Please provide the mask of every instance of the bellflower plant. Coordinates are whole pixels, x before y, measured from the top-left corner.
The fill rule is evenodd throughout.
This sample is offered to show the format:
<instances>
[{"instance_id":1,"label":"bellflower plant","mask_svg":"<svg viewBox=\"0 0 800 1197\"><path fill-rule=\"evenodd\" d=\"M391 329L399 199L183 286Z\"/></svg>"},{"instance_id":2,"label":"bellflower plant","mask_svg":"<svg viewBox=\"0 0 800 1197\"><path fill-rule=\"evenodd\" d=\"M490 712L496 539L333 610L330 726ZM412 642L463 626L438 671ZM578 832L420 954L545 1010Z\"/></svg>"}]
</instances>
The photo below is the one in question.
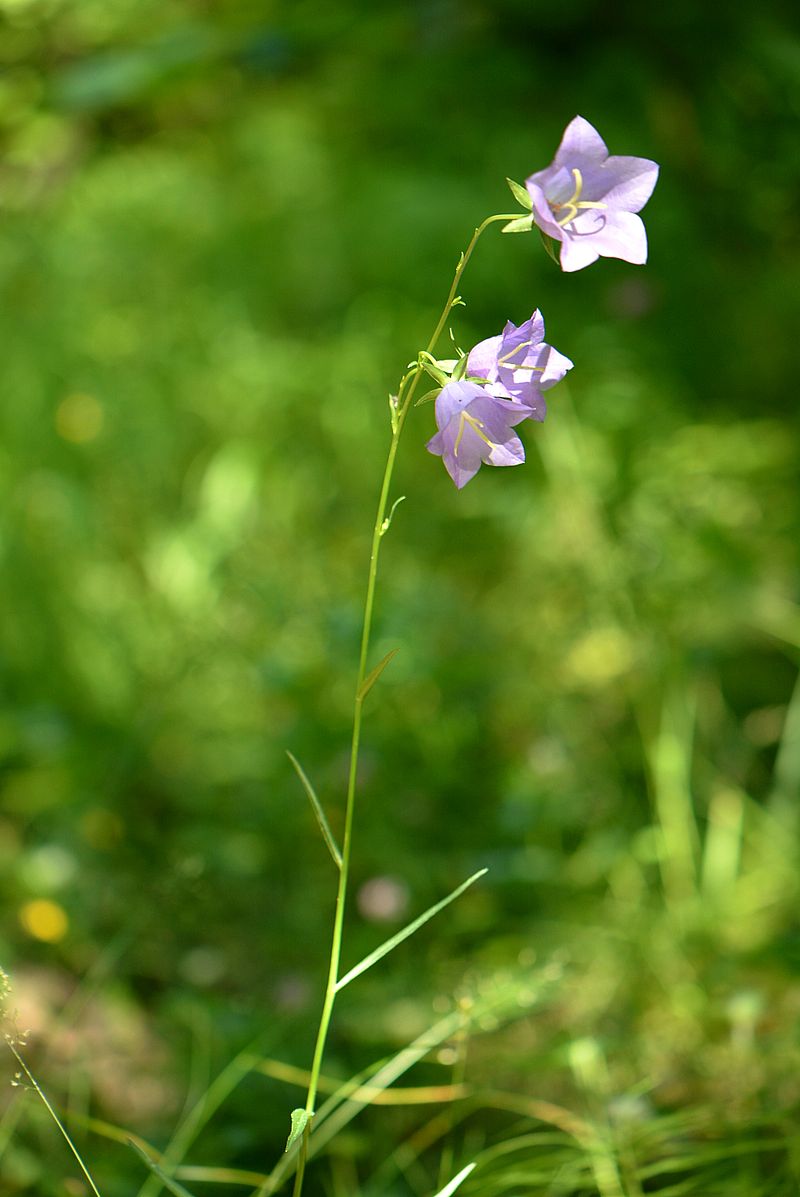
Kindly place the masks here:
<instances>
[{"instance_id":1,"label":"bellflower plant","mask_svg":"<svg viewBox=\"0 0 800 1197\"><path fill-rule=\"evenodd\" d=\"M575 271L591 264L599 257L615 257L637 265L647 260L647 241L644 225L637 213L645 206L656 184L659 167L648 159L626 156L610 156L604 141L591 124L581 116L576 116L567 127L552 163L548 167L529 176L525 183L532 207L532 220L548 236L561 244L560 265L565 272Z\"/></svg>"},{"instance_id":2,"label":"bellflower plant","mask_svg":"<svg viewBox=\"0 0 800 1197\"><path fill-rule=\"evenodd\" d=\"M459 285L479 238L491 224L502 222L504 232L530 232L535 223L548 238L561 243L561 268L573 272L606 255L637 263L646 261L646 235L639 215L655 184L659 167L647 159L610 156L600 135L585 119L576 116L567 127L552 165L528 177L525 187L508 180L513 193L526 213L490 215L478 226L458 262L447 299L426 348L410 362L389 405L391 436L373 529L355 693L343 835L340 849L309 779L295 758L291 759L310 800L339 876L328 972L305 1106L292 1112L286 1154L271 1175L265 1195L295 1168L294 1197L301 1197L306 1161L315 1151L314 1116L324 1054L336 997L343 989L467 889L486 871L482 869L343 974L341 967L344 915L348 894L363 705L396 649L370 669L370 644L380 549L401 497L390 504L391 485L399 441L411 408L434 398L437 431L427 443L428 452L440 456L458 490L475 476L481 465L510 466L525 462L525 450L514 428L527 420L542 421L546 411L543 393L563 378L574 363L545 341L544 319L538 309L519 327L509 321L500 335L483 340L453 362L438 361L433 355L453 310L462 303ZM415 401L419 382L426 373L436 384L432 391ZM468 1172L466 1168L438 1196L449 1195Z\"/></svg>"}]
</instances>

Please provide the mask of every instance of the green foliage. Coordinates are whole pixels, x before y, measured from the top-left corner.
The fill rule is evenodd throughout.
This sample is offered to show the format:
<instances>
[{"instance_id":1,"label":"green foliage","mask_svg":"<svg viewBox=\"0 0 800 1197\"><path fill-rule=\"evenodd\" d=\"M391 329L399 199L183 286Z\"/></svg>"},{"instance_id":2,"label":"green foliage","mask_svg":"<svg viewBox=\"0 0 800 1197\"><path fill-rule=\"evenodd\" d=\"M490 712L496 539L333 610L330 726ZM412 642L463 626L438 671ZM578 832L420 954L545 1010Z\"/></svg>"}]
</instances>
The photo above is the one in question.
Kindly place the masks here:
<instances>
[{"instance_id":1,"label":"green foliage","mask_svg":"<svg viewBox=\"0 0 800 1197\"><path fill-rule=\"evenodd\" d=\"M519 178L547 163L566 120L580 110L617 150L659 159L663 175L646 215L652 255L646 271L609 261L566 279L531 238L483 237L450 324L465 347L541 305L552 341L577 364L528 442L526 469L485 472L458 495L423 447L433 428L430 404L410 413L396 488L408 496L385 541L375 660L403 646L368 702L348 958L363 959L421 909L486 864L489 878L346 991L333 1045L327 1114L315 1117L309 1183L336 1194L431 1194L475 1160L461 1193L786 1194L797 1191L798 749L797 408L792 387L798 306L796 114L800 84L796 36L781 5L728 7L725 19L683 9L593 9L504 3L197 5L185 0L0 0L0 274L4 393L1 416L0 961L12 976L17 1025L32 1028L30 1062L106 1197L135 1191L143 1173L128 1134L173 1186L259 1186L282 1164L291 1071L308 1068L335 879L284 752L296 753L326 799L333 844L339 832L368 537L388 428L384 397L427 336L464 240L487 211L503 210L506 173ZM60 1195L78 1172L35 1093L9 1087L0 1102L0 1171L9 1194Z\"/></svg>"}]
</instances>

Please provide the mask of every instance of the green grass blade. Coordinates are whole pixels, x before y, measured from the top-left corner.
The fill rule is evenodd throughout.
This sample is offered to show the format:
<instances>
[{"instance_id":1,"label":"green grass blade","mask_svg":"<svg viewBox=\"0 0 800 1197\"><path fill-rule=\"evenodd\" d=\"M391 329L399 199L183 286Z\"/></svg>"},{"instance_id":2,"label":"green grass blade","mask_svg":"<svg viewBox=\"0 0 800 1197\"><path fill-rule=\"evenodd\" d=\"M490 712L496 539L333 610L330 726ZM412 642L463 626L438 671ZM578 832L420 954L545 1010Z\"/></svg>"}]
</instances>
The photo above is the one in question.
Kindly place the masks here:
<instances>
[{"instance_id":1,"label":"green grass blade","mask_svg":"<svg viewBox=\"0 0 800 1197\"><path fill-rule=\"evenodd\" d=\"M165 1187L177 1197L194 1197L189 1190L167 1175L147 1154L133 1139L128 1139L128 1144L140 1157L153 1174L158 1178Z\"/></svg>"},{"instance_id":2,"label":"green grass blade","mask_svg":"<svg viewBox=\"0 0 800 1197\"><path fill-rule=\"evenodd\" d=\"M327 847L337 867L341 869L342 857L320 802L308 777L297 759L290 751L286 750L289 759L297 774L300 781L303 786L308 797Z\"/></svg>"},{"instance_id":3,"label":"green grass blade","mask_svg":"<svg viewBox=\"0 0 800 1197\"><path fill-rule=\"evenodd\" d=\"M464 1168L443 1188L434 1197L450 1197L466 1178L475 1168L475 1163L471 1163Z\"/></svg>"},{"instance_id":4,"label":"green grass blade","mask_svg":"<svg viewBox=\"0 0 800 1197\"><path fill-rule=\"evenodd\" d=\"M93 1194L97 1197L102 1197L90 1173L66 1128L17 1049L7 1036L6 1042L27 1080L40 1099L68 1146L79 1166Z\"/></svg>"},{"instance_id":5,"label":"green grass blade","mask_svg":"<svg viewBox=\"0 0 800 1197\"><path fill-rule=\"evenodd\" d=\"M443 899L429 908L425 912L399 932L386 941L340 978L336 985L337 992L376 963L457 898L488 871L485 867L474 874Z\"/></svg>"},{"instance_id":6,"label":"green grass blade","mask_svg":"<svg viewBox=\"0 0 800 1197\"><path fill-rule=\"evenodd\" d=\"M194 1140L223 1102L252 1069L256 1058L252 1054L255 1044L251 1044L235 1056L217 1076L208 1088L182 1120L161 1156L160 1171L165 1173L177 1170ZM159 1173L153 1171L139 1191L139 1197L158 1197L163 1179Z\"/></svg>"}]
</instances>

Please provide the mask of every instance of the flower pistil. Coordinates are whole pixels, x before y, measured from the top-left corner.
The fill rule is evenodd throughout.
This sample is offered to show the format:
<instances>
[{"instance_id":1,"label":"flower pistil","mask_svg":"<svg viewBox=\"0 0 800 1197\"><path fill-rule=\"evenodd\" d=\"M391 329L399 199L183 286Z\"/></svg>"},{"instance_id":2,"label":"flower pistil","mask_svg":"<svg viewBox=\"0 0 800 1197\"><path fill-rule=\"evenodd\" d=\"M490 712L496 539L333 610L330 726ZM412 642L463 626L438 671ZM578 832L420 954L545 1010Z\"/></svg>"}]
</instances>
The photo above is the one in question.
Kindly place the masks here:
<instances>
[{"instance_id":1,"label":"flower pistil","mask_svg":"<svg viewBox=\"0 0 800 1197\"><path fill-rule=\"evenodd\" d=\"M573 167L571 171L575 181L575 189L570 199L563 202L550 202L550 208L555 213L568 208L567 215L556 221L559 227L564 227L576 219L580 210L592 209L597 210L607 209L608 205L600 201L585 201L580 199L583 189L583 177L580 169Z\"/></svg>"},{"instance_id":2,"label":"flower pistil","mask_svg":"<svg viewBox=\"0 0 800 1197\"><path fill-rule=\"evenodd\" d=\"M493 449L498 448L497 444L489 439L482 430L484 426L483 422L474 417L465 411L460 412L459 427L454 446L454 456L457 456L459 447L465 430L465 422L470 425L481 440L488 446Z\"/></svg>"}]
</instances>

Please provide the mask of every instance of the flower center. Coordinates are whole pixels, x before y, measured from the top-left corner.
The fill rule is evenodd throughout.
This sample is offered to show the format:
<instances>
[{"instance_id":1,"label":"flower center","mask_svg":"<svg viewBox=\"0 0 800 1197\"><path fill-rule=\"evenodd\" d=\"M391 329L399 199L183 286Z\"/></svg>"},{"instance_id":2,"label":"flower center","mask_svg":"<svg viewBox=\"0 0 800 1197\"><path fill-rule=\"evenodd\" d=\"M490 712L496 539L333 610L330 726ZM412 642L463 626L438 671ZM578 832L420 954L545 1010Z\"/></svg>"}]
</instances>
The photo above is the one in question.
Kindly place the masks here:
<instances>
[{"instance_id":1,"label":"flower center","mask_svg":"<svg viewBox=\"0 0 800 1197\"><path fill-rule=\"evenodd\" d=\"M582 172L577 168L572 168L572 173L575 183L575 189L570 199L561 203L550 203L551 210L555 213L566 209L566 215L557 221L558 227L564 227L573 221L578 215L580 210L592 209L597 210L607 209L607 204L597 201L585 201L580 199L583 188L583 181Z\"/></svg>"},{"instance_id":2,"label":"flower center","mask_svg":"<svg viewBox=\"0 0 800 1197\"><path fill-rule=\"evenodd\" d=\"M497 447L485 434L482 430L484 426L482 422L463 410L460 414L459 427L454 447L454 456L457 456L458 451L465 429L467 423L471 426L474 431L485 444L491 448Z\"/></svg>"}]
</instances>

